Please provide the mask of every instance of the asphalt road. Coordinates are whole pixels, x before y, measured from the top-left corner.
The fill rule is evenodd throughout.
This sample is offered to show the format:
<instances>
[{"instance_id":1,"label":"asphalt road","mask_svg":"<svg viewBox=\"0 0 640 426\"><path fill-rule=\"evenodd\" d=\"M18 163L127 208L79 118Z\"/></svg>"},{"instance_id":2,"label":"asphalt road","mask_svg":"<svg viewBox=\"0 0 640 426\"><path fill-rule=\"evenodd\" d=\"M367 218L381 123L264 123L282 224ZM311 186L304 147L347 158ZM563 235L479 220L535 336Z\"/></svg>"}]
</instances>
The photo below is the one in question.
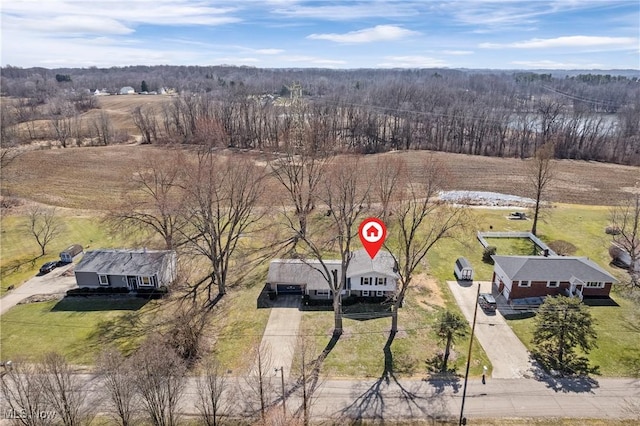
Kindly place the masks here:
<instances>
[{"instance_id":1,"label":"asphalt road","mask_svg":"<svg viewBox=\"0 0 640 426\"><path fill-rule=\"evenodd\" d=\"M478 307L475 335L492 363L493 369L491 374L493 378L507 379L527 377L531 377L536 369L525 346L515 334L498 311L488 314ZM469 324L473 322L473 315L476 303L477 285L481 285L481 292L491 293L491 282L459 283L455 281L447 281L449 287Z\"/></svg>"},{"instance_id":2,"label":"asphalt road","mask_svg":"<svg viewBox=\"0 0 640 426\"><path fill-rule=\"evenodd\" d=\"M47 274L36 276L32 278L15 289L10 291L0 299L0 316L23 300L35 295L40 295L63 294L68 290L76 286L75 278L73 275L67 276L61 275L65 272L71 269L74 263L71 263L55 269Z\"/></svg>"},{"instance_id":3,"label":"asphalt road","mask_svg":"<svg viewBox=\"0 0 640 426\"><path fill-rule=\"evenodd\" d=\"M598 380L564 379L489 379L484 386L479 379L469 380L464 413L471 425L474 418L565 418L618 419L640 418L640 413L627 411L629 401L640 400L640 379L602 379ZM388 421L414 419L457 419L460 414L463 384L461 379L443 380L395 380L392 376L375 380L322 380L312 398L311 417L318 420L329 419L347 424L359 419L375 419ZM229 377L223 407L228 414L239 416L256 415L259 406L256 399L251 397L244 378ZM84 389L88 402L102 412L106 412L105 397L97 391L101 387L100 382L91 375L78 375L86 384ZM197 415L195 404L197 394L195 380L189 379L178 410L184 415ZM286 387L288 416L297 411L301 404L300 389L296 389L294 380L287 380ZM278 377L274 375L272 385L267 393L267 401L279 411L281 406L281 390ZM2 402L2 414L6 405Z\"/></svg>"}]
</instances>

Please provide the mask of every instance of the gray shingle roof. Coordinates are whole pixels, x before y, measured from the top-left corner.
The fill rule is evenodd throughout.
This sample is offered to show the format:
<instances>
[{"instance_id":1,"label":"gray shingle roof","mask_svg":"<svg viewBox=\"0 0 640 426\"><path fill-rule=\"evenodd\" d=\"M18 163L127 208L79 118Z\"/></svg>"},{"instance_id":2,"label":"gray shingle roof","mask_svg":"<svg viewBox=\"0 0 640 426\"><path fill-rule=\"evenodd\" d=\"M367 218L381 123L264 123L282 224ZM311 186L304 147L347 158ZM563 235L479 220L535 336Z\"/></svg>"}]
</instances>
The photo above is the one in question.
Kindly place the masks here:
<instances>
[{"instance_id":1,"label":"gray shingle roof","mask_svg":"<svg viewBox=\"0 0 640 426\"><path fill-rule=\"evenodd\" d=\"M168 266L175 252L167 250L162 251L154 250L124 250L98 249L100 250L87 251L74 270L77 272L93 272L106 275L127 275L152 276Z\"/></svg>"},{"instance_id":2,"label":"gray shingle roof","mask_svg":"<svg viewBox=\"0 0 640 426\"><path fill-rule=\"evenodd\" d=\"M328 288L328 284L323 267L318 260L283 259L277 259L270 262L267 278L267 283L298 284L306 284L308 289L323 290ZM338 260L328 260L323 261L329 270L338 269L338 280L341 276L341 262Z\"/></svg>"},{"instance_id":3,"label":"gray shingle roof","mask_svg":"<svg viewBox=\"0 0 640 426\"><path fill-rule=\"evenodd\" d=\"M573 276L585 282L589 281L600 282L618 282L615 278L596 263L585 257L576 257L554 256L547 257L541 256L505 256L493 255L494 261L507 275L511 280L522 281L520 280L543 281L569 281Z\"/></svg>"},{"instance_id":4,"label":"gray shingle roof","mask_svg":"<svg viewBox=\"0 0 640 426\"><path fill-rule=\"evenodd\" d=\"M298 284L306 284L308 290L326 290L328 286L324 270L318 260L282 259L274 259L270 264L267 279L267 283ZM392 277L397 279L398 275L394 270L395 263L391 254L385 251L380 251L373 260L369 256L364 249L353 252L347 272L347 277L369 273ZM324 260L329 270L338 269L338 280L341 276L341 260Z\"/></svg>"},{"instance_id":5,"label":"gray shingle roof","mask_svg":"<svg viewBox=\"0 0 640 426\"><path fill-rule=\"evenodd\" d=\"M351 258L347 272L347 277L355 276L373 272L377 274L395 278L397 279L398 275L395 271L395 261L392 255L386 251L380 250L372 260L365 250L359 250L352 253L353 257Z\"/></svg>"}]
</instances>

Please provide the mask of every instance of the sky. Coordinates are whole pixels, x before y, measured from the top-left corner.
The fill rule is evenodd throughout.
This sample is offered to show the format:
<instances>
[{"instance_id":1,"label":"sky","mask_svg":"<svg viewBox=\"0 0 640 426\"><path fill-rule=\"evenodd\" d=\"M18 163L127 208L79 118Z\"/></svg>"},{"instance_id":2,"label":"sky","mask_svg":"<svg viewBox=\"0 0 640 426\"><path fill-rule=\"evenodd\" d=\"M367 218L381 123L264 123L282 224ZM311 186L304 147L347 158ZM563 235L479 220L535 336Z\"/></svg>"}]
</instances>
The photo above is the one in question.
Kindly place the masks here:
<instances>
[{"instance_id":1,"label":"sky","mask_svg":"<svg viewBox=\"0 0 640 426\"><path fill-rule=\"evenodd\" d=\"M264 68L433 68L514 69L640 69L640 0L634 0L499 0L353 0L331 1L281 0L80 0L1 0L1 64L25 67L104 67L134 65L240 65Z\"/></svg>"}]
</instances>

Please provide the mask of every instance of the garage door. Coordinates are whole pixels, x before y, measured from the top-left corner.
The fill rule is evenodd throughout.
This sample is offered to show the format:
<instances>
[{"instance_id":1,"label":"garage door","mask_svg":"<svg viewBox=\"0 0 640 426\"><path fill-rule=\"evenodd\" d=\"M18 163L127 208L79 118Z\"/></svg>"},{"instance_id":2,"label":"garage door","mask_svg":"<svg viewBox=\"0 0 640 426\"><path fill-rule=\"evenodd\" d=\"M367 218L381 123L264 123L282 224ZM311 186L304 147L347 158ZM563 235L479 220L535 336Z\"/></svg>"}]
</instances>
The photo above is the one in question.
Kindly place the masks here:
<instances>
[{"instance_id":1,"label":"garage door","mask_svg":"<svg viewBox=\"0 0 640 426\"><path fill-rule=\"evenodd\" d=\"M294 294L299 295L303 294L303 286L301 285L283 284L278 284L277 287L277 293L280 294Z\"/></svg>"}]
</instances>

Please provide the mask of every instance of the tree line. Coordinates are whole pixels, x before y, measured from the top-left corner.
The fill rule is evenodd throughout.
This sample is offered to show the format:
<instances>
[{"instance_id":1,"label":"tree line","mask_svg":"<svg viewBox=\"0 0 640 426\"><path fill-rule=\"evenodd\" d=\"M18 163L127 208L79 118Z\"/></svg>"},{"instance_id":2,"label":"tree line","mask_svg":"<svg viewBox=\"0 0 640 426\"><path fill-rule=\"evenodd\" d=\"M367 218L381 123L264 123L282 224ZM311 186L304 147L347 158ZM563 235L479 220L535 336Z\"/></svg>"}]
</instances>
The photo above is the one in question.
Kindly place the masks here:
<instances>
[{"instance_id":1,"label":"tree line","mask_svg":"<svg viewBox=\"0 0 640 426\"><path fill-rule=\"evenodd\" d=\"M211 139L224 146L254 149L280 150L293 126L302 121L321 139L338 150L367 153L401 149L425 149L479 155L530 158L544 141L555 140L555 158L605 161L626 164L640 164L640 85L636 77L584 74L563 77L550 74L436 70L280 70L239 67L132 67L105 69L20 69L6 67L2 69L1 92L21 100L3 106L3 130L8 136L13 124L24 123L40 118L58 118L63 121L53 129L54 138L64 144L70 137L66 128L74 127L71 118L80 115L86 106L79 99L91 98L86 91L105 87L115 92L127 84L142 91L142 81L147 89L175 87L181 95L161 107L143 107L131 111L145 142L201 143ZM104 122L85 124L95 142L110 143L114 132ZM290 86L293 81L300 82L300 102L293 102ZM57 81L56 75L70 76L71 81Z\"/></svg>"}]
</instances>

